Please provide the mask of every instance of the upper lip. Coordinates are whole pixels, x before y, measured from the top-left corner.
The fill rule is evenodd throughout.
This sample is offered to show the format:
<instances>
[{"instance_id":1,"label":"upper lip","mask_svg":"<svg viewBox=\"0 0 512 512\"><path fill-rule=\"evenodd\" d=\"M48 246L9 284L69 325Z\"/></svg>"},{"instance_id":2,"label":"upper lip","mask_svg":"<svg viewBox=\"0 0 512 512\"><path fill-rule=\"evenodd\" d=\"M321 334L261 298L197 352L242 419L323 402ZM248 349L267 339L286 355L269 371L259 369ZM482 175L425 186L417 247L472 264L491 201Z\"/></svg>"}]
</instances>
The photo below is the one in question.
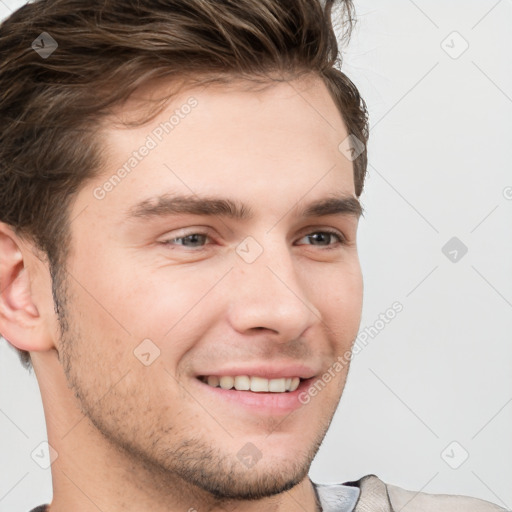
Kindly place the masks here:
<instances>
[{"instance_id":1,"label":"upper lip","mask_svg":"<svg viewBox=\"0 0 512 512\"><path fill-rule=\"evenodd\" d=\"M267 363L250 367L244 366L233 366L221 369L201 372L198 376L241 376L245 375L250 376L254 376L269 379L299 377L302 379L308 379L318 374L312 368L306 365L298 364L276 366Z\"/></svg>"}]
</instances>

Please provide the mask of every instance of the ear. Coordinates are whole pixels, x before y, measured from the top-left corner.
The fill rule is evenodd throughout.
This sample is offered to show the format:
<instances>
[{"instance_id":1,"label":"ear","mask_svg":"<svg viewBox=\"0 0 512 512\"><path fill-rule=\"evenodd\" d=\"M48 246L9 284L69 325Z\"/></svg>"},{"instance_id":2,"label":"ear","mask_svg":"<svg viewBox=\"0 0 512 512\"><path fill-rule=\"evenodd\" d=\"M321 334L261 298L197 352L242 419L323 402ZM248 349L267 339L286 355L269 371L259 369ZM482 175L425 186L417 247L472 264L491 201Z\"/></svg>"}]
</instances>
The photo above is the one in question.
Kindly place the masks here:
<instances>
[{"instance_id":1,"label":"ear","mask_svg":"<svg viewBox=\"0 0 512 512\"><path fill-rule=\"evenodd\" d=\"M47 322L48 318L41 314L41 311L48 311L48 295L51 301L51 281L44 276L46 266L32 252L30 244L16 235L9 225L0 222L0 333L9 343L20 350L33 351L41 351L51 349L54 345L49 326ZM49 293L40 287L47 287L50 281Z\"/></svg>"}]
</instances>

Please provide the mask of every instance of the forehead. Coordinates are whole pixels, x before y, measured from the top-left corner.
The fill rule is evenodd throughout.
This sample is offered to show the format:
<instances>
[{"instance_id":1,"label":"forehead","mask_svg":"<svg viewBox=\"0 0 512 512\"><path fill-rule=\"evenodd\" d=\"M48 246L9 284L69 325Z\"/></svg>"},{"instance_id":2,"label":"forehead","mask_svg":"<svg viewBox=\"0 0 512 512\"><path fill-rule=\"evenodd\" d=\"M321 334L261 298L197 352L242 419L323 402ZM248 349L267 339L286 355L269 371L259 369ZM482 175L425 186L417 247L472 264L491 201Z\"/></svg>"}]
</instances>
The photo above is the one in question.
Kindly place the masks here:
<instances>
[{"instance_id":1,"label":"forehead","mask_svg":"<svg viewBox=\"0 0 512 512\"><path fill-rule=\"evenodd\" d=\"M117 121L141 116L147 107L143 99L165 96L166 88L162 86L142 90L104 125L102 132L105 160L104 172L85 190L86 200L95 208L109 210L111 215L117 216L145 198L164 193L194 194L199 193L237 197L246 203L257 197L283 204L286 197L296 200L311 192L321 194L328 190L354 195L353 165L337 148L349 134L341 116L321 79L311 76L297 80L267 84L263 87L245 83L213 84L182 89L171 98L165 109L147 123L134 127L121 126ZM94 190L101 190L95 199Z\"/></svg>"},{"instance_id":2,"label":"forehead","mask_svg":"<svg viewBox=\"0 0 512 512\"><path fill-rule=\"evenodd\" d=\"M323 149L327 146L338 157L338 145L347 134L346 126L325 85L319 76L310 74L291 81L257 82L239 79L229 83L208 83L191 87L181 84L159 82L153 86L149 84L134 93L128 102L115 110L103 126L103 139L109 146L112 159L127 155L138 141L143 141L149 137L154 139L160 152L167 151L171 153L181 145L193 146L197 152L214 144L223 156L227 153L235 151L235 143L258 136L259 140L276 141L272 145L258 148L262 157L275 147L291 150L295 140L296 146L305 139L310 141L308 149L315 144ZM155 99L169 97L166 108L147 123L127 129L117 121L143 119L148 107L155 104ZM217 144L222 141L230 143L223 145Z\"/></svg>"}]
</instances>

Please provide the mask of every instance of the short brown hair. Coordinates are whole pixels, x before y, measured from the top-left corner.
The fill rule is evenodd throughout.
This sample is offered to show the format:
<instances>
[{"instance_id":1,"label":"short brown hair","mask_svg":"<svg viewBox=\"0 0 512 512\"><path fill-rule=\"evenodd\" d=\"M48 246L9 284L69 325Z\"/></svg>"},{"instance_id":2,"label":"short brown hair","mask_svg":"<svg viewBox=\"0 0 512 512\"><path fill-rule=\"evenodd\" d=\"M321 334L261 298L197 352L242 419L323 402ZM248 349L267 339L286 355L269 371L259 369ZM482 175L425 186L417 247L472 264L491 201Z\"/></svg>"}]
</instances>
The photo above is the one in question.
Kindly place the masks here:
<instances>
[{"instance_id":1,"label":"short brown hair","mask_svg":"<svg viewBox=\"0 0 512 512\"><path fill-rule=\"evenodd\" d=\"M122 105L138 87L160 79L173 80L187 79L187 83L228 82L238 78L271 82L277 75L290 79L306 73L321 76L351 133L364 144L364 151L353 161L356 196L363 191L367 162L368 117L365 103L354 84L340 69L341 59L333 23L337 11L343 40L348 39L354 22L352 0L292 0L136 0L36 0L18 9L0 25L0 220L11 226L19 236L29 239L48 261L53 285L65 266L70 234L68 217L70 202L87 180L97 176L101 169L100 121L108 117L112 107ZM37 40L50 41L48 34L59 44L51 55L38 54L32 46ZM30 353L18 349L22 365L31 368Z\"/></svg>"}]
</instances>

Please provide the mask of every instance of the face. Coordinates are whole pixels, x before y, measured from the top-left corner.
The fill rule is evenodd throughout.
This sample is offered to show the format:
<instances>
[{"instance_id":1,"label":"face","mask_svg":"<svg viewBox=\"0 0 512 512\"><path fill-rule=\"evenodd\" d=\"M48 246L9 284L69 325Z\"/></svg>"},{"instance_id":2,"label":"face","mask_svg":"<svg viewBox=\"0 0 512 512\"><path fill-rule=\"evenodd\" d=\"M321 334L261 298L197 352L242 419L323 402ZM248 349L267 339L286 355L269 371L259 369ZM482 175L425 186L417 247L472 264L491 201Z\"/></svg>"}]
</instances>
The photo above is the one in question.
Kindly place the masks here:
<instances>
[{"instance_id":1,"label":"face","mask_svg":"<svg viewBox=\"0 0 512 512\"><path fill-rule=\"evenodd\" d=\"M106 168L102 176L84 186L71 209L71 247L63 285L58 291L63 332L57 348L69 383L83 412L108 441L139 463L220 497L244 499L267 496L286 490L303 479L332 419L346 380L348 364L334 365L351 347L360 325L362 282L356 246L357 213L352 164L337 148L349 133L320 79L276 84L259 91L224 85L192 89L175 96L167 108L148 124L130 129L105 125ZM311 396L307 390L320 380L325 384Z\"/></svg>"}]
</instances>

